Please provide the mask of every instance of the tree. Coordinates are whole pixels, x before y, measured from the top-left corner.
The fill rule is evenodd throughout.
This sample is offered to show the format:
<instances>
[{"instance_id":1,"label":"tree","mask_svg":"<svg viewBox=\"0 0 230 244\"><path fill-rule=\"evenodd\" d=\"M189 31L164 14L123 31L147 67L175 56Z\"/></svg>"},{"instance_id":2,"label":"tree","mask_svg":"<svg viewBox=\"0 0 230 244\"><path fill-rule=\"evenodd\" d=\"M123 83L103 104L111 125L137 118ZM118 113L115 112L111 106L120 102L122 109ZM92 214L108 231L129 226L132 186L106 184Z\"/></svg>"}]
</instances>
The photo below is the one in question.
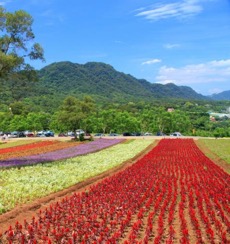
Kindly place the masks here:
<instances>
[{"instance_id":1,"label":"tree","mask_svg":"<svg viewBox=\"0 0 230 244\"><path fill-rule=\"evenodd\" d=\"M36 113L32 112L28 114L26 119L27 123L27 128L25 129L35 131L40 130L44 130L50 129L51 117L51 115L47 113L42 113L44 112Z\"/></svg>"},{"instance_id":2,"label":"tree","mask_svg":"<svg viewBox=\"0 0 230 244\"><path fill-rule=\"evenodd\" d=\"M12 114L15 115L21 115L25 113L26 111L26 106L21 102L15 102L11 104L10 103L10 108L9 108Z\"/></svg>"},{"instance_id":3,"label":"tree","mask_svg":"<svg viewBox=\"0 0 230 244\"><path fill-rule=\"evenodd\" d=\"M14 116L13 116L10 122L10 123L9 127L10 131L23 131L27 129L27 124L26 117L21 115L16 115Z\"/></svg>"},{"instance_id":4,"label":"tree","mask_svg":"<svg viewBox=\"0 0 230 244\"><path fill-rule=\"evenodd\" d=\"M21 75L25 76L26 75L31 76L31 73L34 74L34 69L28 64L26 64L26 59L35 60L39 59L44 61L44 53L43 49L40 44L36 43L31 44L35 38L35 36L32 29L33 19L30 14L22 10L19 10L12 13L7 11L0 5L0 78L4 78L8 77L11 73L16 73L23 70L26 71Z\"/></svg>"},{"instance_id":5,"label":"tree","mask_svg":"<svg viewBox=\"0 0 230 244\"><path fill-rule=\"evenodd\" d=\"M132 116L131 113L129 113L126 111L122 112L117 112L116 115L115 120L115 124L116 132L120 133L127 132L136 132L140 130L140 127L139 122L136 117Z\"/></svg>"},{"instance_id":6,"label":"tree","mask_svg":"<svg viewBox=\"0 0 230 244\"><path fill-rule=\"evenodd\" d=\"M70 96L64 100L64 101L57 116L57 119L61 126L67 130L69 130L75 133L75 137L77 137L76 132L77 129L84 127L83 122L84 119L88 116L89 116L94 107L94 103L91 97L85 97L82 102L74 97Z\"/></svg>"}]
</instances>

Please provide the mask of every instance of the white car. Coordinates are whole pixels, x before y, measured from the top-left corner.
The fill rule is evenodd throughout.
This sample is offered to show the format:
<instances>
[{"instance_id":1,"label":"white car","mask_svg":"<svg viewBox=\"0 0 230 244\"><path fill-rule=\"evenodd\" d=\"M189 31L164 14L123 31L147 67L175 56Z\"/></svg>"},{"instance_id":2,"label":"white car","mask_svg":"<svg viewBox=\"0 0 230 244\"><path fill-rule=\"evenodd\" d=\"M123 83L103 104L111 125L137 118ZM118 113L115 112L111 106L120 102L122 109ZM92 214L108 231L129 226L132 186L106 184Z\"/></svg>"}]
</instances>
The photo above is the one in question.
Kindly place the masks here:
<instances>
[{"instance_id":1,"label":"white car","mask_svg":"<svg viewBox=\"0 0 230 244\"><path fill-rule=\"evenodd\" d=\"M175 133L171 133L170 136L175 136L178 137L183 135L179 132L173 132Z\"/></svg>"},{"instance_id":2,"label":"white car","mask_svg":"<svg viewBox=\"0 0 230 244\"><path fill-rule=\"evenodd\" d=\"M79 136L81 134L83 134L84 136L85 132L81 129L77 129L79 130L76 130L76 135ZM70 131L68 131L67 134L67 136L74 136L75 135L74 132Z\"/></svg>"},{"instance_id":3,"label":"white car","mask_svg":"<svg viewBox=\"0 0 230 244\"><path fill-rule=\"evenodd\" d=\"M81 129L77 129L79 130L76 130L76 135L84 134L83 135L86 133Z\"/></svg>"},{"instance_id":4,"label":"white car","mask_svg":"<svg viewBox=\"0 0 230 244\"><path fill-rule=\"evenodd\" d=\"M152 133L146 132L145 134L144 132L144 136L152 136Z\"/></svg>"}]
</instances>

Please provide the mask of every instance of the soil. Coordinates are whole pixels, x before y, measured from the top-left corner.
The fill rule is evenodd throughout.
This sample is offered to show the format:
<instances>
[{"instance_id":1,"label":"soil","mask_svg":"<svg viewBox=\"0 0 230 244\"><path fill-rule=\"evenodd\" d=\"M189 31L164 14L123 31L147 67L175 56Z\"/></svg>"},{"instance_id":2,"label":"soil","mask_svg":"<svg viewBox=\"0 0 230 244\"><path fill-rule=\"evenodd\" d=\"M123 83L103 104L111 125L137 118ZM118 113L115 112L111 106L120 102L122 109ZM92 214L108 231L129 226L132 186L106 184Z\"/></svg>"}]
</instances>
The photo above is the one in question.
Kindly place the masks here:
<instances>
[{"instance_id":1,"label":"soil","mask_svg":"<svg viewBox=\"0 0 230 244\"><path fill-rule=\"evenodd\" d=\"M135 157L123 163L119 166L101 174L87 180L79 183L71 187L50 195L36 200L30 203L19 206L8 212L4 214L0 215L0 233L6 231L10 225L14 226L16 222L23 223L24 219L31 220L32 218L37 216L37 214L40 210L42 211L47 208L51 204L61 200L63 198L71 195L76 192L81 192L86 190L92 185L97 183L107 177L111 176L128 167L134 163L139 159L143 157L143 155L150 151L152 148L156 146L159 141L155 141L152 145L147 148ZM207 148L198 140L195 140L195 142L202 152L207 155L211 155L212 161L218 165L224 170L229 173L230 171L230 165L213 153ZM173 227L176 233L178 233L180 229L180 225L178 219L174 219L173 223ZM174 209L177 216L178 214L178 209ZM193 226L189 226L192 232ZM193 243L197 242L194 238ZM186 214L188 214L186 208L185 210Z\"/></svg>"}]
</instances>

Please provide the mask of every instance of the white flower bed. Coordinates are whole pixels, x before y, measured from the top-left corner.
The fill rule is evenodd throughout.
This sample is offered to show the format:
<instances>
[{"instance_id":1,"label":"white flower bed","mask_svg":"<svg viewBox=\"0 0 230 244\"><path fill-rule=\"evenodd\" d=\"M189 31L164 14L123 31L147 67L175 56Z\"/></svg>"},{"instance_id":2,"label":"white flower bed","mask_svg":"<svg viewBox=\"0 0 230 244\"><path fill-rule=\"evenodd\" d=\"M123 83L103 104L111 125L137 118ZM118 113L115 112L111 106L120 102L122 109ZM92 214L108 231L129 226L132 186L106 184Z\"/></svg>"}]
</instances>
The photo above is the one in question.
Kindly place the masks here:
<instances>
[{"instance_id":1,"label":"white flower bed","mask_svg":"<svg viewBox=\"0 0 230 244\"><path fill-rule=\"evenodd\" d=\"M27 202L32 200L66 188L114 167L129 159L134 157L152 143L154 141L149 139L147 140L133 140L129 143L122 143L95 153L50 163L24 167L20 169L14 168L0 171L0 214L14 208L18 204Z\"/></svg>"}]
</instances>

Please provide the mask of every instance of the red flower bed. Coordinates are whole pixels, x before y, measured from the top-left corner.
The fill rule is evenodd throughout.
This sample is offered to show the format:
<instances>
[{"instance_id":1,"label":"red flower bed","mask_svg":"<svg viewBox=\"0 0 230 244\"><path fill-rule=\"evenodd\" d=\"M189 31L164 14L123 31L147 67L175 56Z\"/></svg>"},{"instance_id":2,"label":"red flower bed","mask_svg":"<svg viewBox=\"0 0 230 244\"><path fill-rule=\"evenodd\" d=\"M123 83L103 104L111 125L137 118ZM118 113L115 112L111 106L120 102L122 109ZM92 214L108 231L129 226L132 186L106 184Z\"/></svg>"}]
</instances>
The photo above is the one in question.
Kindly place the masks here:
<instances>
[{"instance_id":1,"label":"red flower bed","mask_svg":"<svg viewBox=\"0 0 230 244\"><path fill-rule=\"evenodd\" d=\"M91 187L88 192L77 193L72 196L52 205L31 220L26 220L22 223L17 223L3 232L0 241L12 243L127 243L230 243L230 176L203 154L191 139L163 139L153 150L127 169Z\"/></svg>"},{"instance_id":2,"label":"red flower bed","mask_svg":"<svg viewBox=\"0 0 230 244\"><path fill-rule=\"evenodd\" d=\"M0 149L0 154L15 152L20 151L26 150L38 147L44 146L51 145L55 143L58 143L58 141L51 140L49 141L42 141L36 142L29 144L22 145L6 148L4 148Z\"/></svg>"},{"instance_id":3,"label":"red flower bed","mask_svg":"<svg viewBox=\"0 0 230 244\"><path fill-rule=\"evenodd\" d=\"M42 141L36 142L29 144L12 147L8 148L0 149L0 160L6 160L6 159L22 157L39 154L41 154L66 148L68 148L80 144L80 142L64 142L52 140L48 141Z\"/></svg>"}]
</instances>

